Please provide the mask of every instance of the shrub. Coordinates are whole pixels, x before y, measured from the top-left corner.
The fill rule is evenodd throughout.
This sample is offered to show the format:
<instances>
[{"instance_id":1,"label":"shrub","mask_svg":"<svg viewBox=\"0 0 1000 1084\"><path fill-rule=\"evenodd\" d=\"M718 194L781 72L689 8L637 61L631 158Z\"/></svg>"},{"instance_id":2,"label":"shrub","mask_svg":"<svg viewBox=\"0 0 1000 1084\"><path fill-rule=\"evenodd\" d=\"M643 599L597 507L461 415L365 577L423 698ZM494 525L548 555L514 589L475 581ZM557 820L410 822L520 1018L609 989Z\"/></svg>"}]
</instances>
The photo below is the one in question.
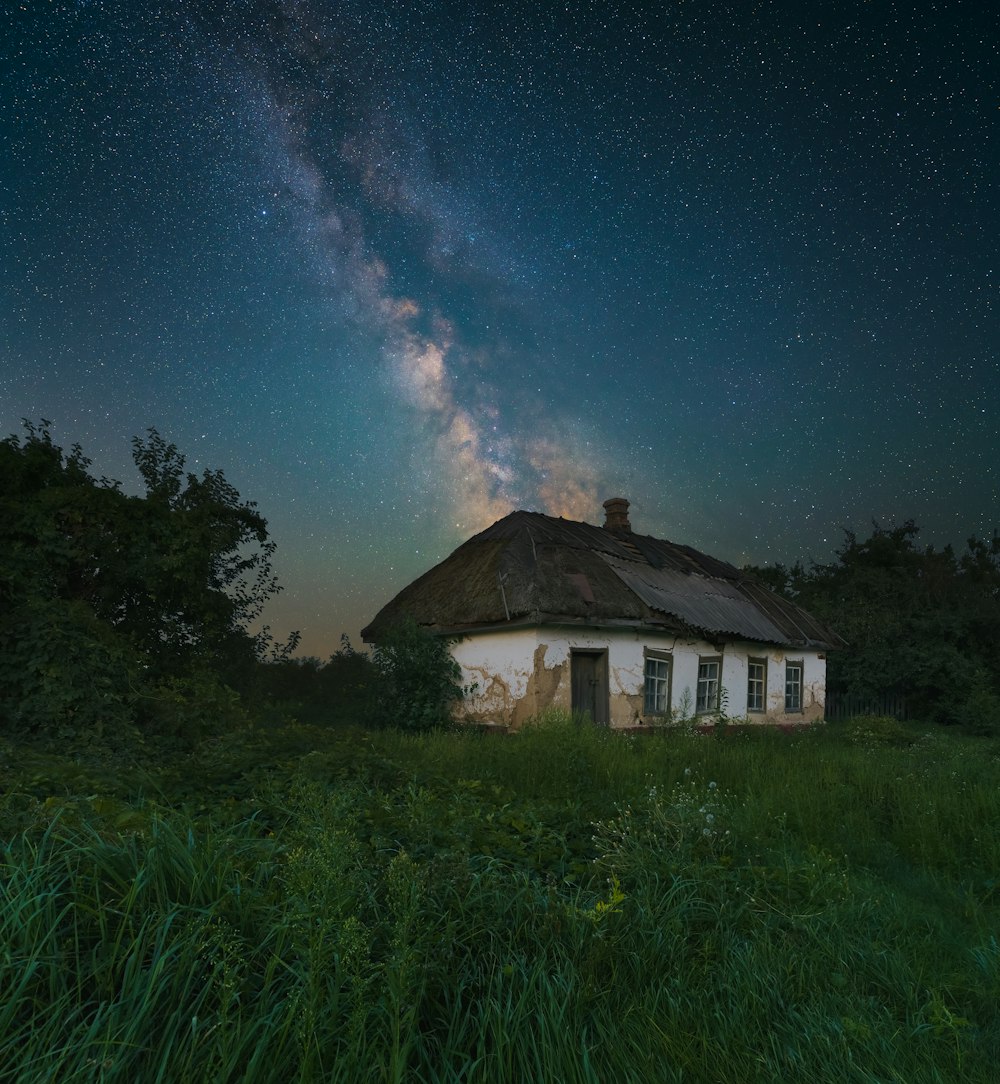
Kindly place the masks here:
<instances>
[{"instance_id":1,"label":"shrub","mask_svg":"<svg viewBox=\"0 0 1000 1084\"><path fill-rule=\"evenodd\" d=\"M412 619L406 619L383 633L372 655L379 679L379 687L375 696L376 712L375 722L382 725L393 725L410 730L425 730L451 722L452 706L463 697L460 667L450 653L448 640L436 636L421 627Z\"/></svg>"},{"instance_id":2,"label":"shrub","mask_svg":"<svg viewBox=\"0 0 1000 1084\"><path fill-rule=\"evenodd\" d=\"M134 695L132 683L137 668L135 656L113 631L99 623L90 610L81 603L63 603L34 597L30 604L8 610L0 636L0 722L23 732L45 732L63 739L88 731L99 736L106 729L111 733L132 720Z\"/></svg>"},{"instance_id":3,"label":"shrub","mask_svg":"<svg viewBox=\"0 0 1000 1084\"><path fill-rule=\"evenodd\" d=\"M912 739L902 723L894 717L885 715L859 715L846 722L846 735L851 744L864 745L893 745L900 746L912 744Z\"/></svg>"},{"instance_id":4,"label":"shrub","mask_svg":"<svg viewBox=\"0 0 1000 1084\"><path fill-rule=\"evenodd\" d=\"M222 683L216 675L210 672L194 672L190 676L167 678L142 695L141 717L144 727L157 734L192 744L204 738L233 730L245 729L249 724L249 717L236 692Z\"/></svg>"},{"instance_id":5,"label":"shrub","mask_svg":"<svg viewBox=\"0 0 1000 1084\"><path fill-rule=\"evenodd\" d=\"M982 736L1000 735L1000 698L992 688L984 672L979 671L973 680L966 697L959 705L956 714L956 721L970 733Z\"/></svg>"}]
</instances>

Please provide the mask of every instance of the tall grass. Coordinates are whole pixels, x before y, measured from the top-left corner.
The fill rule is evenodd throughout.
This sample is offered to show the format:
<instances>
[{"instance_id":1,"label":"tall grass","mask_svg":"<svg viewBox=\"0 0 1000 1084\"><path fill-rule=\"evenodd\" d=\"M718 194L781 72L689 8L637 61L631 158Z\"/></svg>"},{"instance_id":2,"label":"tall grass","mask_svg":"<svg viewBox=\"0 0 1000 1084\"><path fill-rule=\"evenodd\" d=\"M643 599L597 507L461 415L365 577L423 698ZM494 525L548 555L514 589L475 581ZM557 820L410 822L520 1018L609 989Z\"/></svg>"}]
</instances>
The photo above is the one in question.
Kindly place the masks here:
<instances>
[{"instance_id":1,"label":"tall grass","mask_svg":"<svg viewBox=\"0 0 1000 1084\"><path fill-rule=\"evenodd\" d=\"M40 799L38 766L7 804L18 830L4 847L0 880L0 1081L700 1081L993 1081L1000 1050L999 767L994 747L942 733L885 741L875 732L831 728L794 736L767 733L626 738L552 718L509 739L460 734L357 733L301 742L293 757L277 732L238 760L256 790L234 803L220 745L212 746L210 778L221 791L197 790L198 761L187 772L188 811L94 794Z\"/></svg>"}]
</instances>

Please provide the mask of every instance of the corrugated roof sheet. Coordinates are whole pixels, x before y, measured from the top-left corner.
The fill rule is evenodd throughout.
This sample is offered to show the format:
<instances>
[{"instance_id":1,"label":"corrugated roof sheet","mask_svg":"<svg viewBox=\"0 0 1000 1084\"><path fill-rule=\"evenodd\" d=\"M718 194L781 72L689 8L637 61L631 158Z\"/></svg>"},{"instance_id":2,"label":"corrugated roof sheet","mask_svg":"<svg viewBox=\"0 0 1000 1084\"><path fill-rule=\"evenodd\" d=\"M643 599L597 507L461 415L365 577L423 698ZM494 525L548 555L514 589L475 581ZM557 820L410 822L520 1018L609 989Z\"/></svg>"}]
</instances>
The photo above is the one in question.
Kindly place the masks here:
<instances>
[{"instance_id":1,"label":"corrugated roof sheet","mask_svg":"<svg viewBox=\"0 0 1000 1084\"><path fill-rule=\"evenodd\" d=\"M652 609L678 617L694 628L717 634L723 633L753 640L781 643L787 640L787 634L757 608L739 589L735 583L720 579L709 579L698 573L687 574L673 569L657 569L635 562L624 562L604 554L605 560L624 583Z\"/></svg>"},{"instance_id":2,"label":"corrugated roof sheet","mask_svg":"<svg viewBox=\"0 0 1000 1084\"><path fill-rule=\"evenodd\" d=\"M361 633L366 640L377 639L379 631L406 615L436 630L453 632L514 621L562 621L598 625L608 623L689 629L716 636L821 648L841 645L840 638L810 615L730 565L684 545L632 533L618 535L603 527L517 510L467 541L447 558L401 591Z\"/></svg>"}]
</instances>

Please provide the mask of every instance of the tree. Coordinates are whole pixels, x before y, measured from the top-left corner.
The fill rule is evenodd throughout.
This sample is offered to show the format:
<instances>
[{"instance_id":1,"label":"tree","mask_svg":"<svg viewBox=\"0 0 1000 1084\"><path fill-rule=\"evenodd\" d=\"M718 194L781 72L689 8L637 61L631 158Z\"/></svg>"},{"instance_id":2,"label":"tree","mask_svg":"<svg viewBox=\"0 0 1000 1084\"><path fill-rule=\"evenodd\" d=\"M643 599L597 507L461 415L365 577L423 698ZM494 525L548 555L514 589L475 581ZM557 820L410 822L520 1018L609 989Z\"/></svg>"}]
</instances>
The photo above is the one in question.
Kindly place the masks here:
<instances>
[{"instance_id":1,"label":"tree","mask_svg":"<svg viewBox=\"0 0 1000 1084\"><path fill-rule=\"evenodd\" d=\"M205 470L200 477L184 471L184 457L152 428L147 439L133 439L133 457L147 489L135 522L139 532L132 548L134 574L118 597L118 621L148 655L174 662L198 658L225 672L262 654L268 645L265 636L251 637L247 630L279 588L271 566L276 544L268 538L267 524L253 502L244 502L220 471Z\"/></svg>"},{"instance_id":2,"label":"tree","mask_svg":"<svg viewBox=\"0 0 1000 1084\"><path fill-rule=\"evenodd\" d=\"M830 624L847 642L847 648L829 654L828 683L831 690L865 696L902 693L917 714L946 723L963 722L974 726L994 702L1000 727L1000 585L1000 538L995 534L989 543L969 538L965 554L958 557L951 546L920 548L915 542L920 529L912 521L886 528L874 523L872 534L862 541L849 530L834 562L809 568L776 566L756 571L766 583Z\"/></svg>"},{"instance_id":3,"label":"tree","mask_svg":"<svg viewBox=\"0 0 1000 1084\"><path fill-rule=\"evenodd\" d=\"M143 496L125 495L119 482L91 476L89 461L76 445L68 455L53 443L47 421L38 426L26 422L26 438L11 436L0 442L0 603L5 617L0 626L0 677L4 691L3 713L9 721L35 728L95 726L133 716L158 682L188 680L196 673L226 682L246 672L267 647L266 636L252 636L248 627L278 589L271 563L274 548L262 516L216 471L186 475L183 456L154 430L133 442L133 456L147 490Z\"/></svg>"}]
</instances>

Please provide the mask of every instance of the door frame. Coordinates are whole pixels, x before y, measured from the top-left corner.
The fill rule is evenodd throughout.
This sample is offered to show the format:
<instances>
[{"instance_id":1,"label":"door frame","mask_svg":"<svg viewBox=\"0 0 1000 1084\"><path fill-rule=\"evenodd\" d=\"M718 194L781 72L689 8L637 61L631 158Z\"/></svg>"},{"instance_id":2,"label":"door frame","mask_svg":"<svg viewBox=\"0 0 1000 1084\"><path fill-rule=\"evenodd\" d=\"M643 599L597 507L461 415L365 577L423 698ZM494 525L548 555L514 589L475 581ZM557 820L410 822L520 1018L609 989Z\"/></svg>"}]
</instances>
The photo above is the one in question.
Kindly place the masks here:
<instances>
[{"instance_id":1,"label":"door frame","mask_svg":"<svg viewBox=\"0 0 1000 1084\"><path fill-rule=\"evenodd\" d=\"M574 702L576 684L574 680L575 658L586 657L595 661L596 667L595 712L590 716L595 725L610 726L610 706L608 668L608 650L604 648L570 648L570 668L571 710L575 714L590 710Z\"/></svg>"}]
</instances>

